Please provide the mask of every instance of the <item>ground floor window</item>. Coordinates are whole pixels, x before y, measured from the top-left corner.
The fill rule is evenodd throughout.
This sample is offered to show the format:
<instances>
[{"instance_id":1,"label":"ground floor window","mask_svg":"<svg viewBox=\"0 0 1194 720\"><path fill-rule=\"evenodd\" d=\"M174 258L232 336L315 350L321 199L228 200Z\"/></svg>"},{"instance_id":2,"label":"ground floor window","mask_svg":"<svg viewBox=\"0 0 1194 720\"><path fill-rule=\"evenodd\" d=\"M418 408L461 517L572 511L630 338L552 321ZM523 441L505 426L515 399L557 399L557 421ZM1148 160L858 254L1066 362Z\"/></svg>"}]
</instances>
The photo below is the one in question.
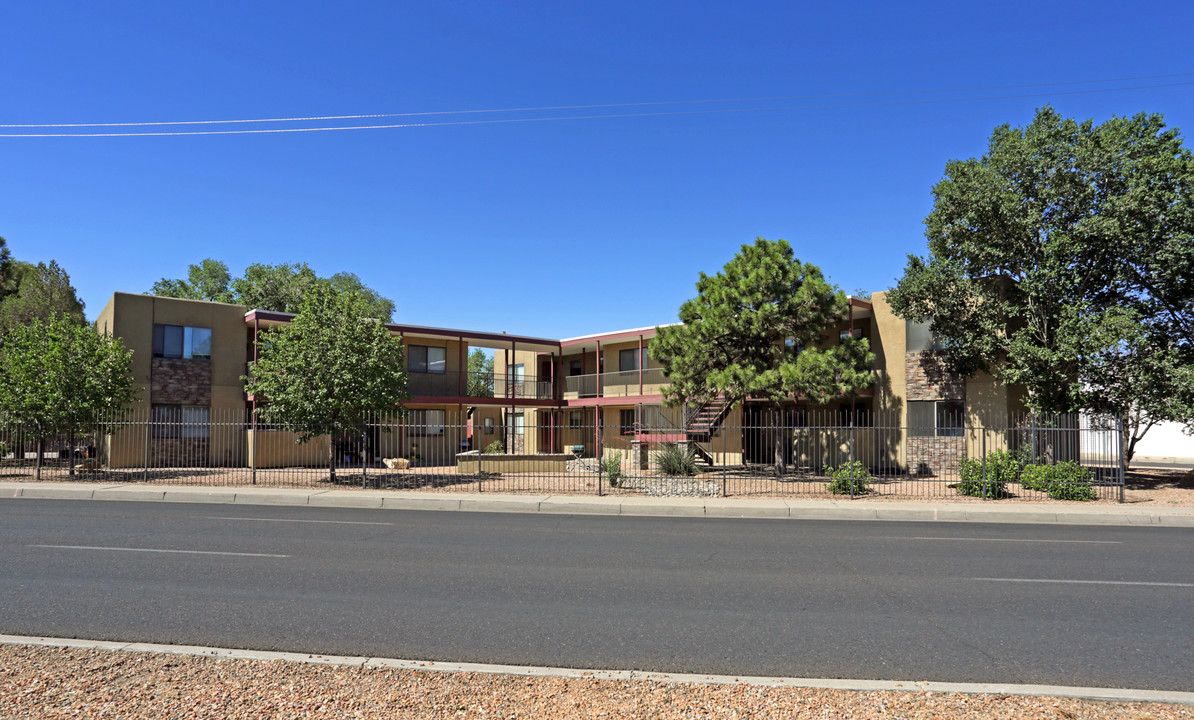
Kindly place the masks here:
<instances>
[{"instance_id":1,"label":"ground floor window","mask_svg":"<svg viewBox=\"0 0 1194 720\"><path fill-rule=\"evenodd\" d=\"M194 406L170 404L153 404L151 408L152 426L152 437L167 439L188 438L210 438L210 408L206 406Z\"/></svg>"},{"instance_id":2,"label":"ground floor window","mask_svg":"<svg viewBox=\"0 0 1194 720\"><path fill-rule=\"evenodd\" d=\"M576 410L568 412L568 428L580 428L582 425L582 411Z\"/></svg>"},{"instance_id":3,"label":"ground floor window","mask_svg":"<svg viewBox=\"0 0 1194 720\"><path fill-rule=\"evenodd\" d=\"M443 436L446 417L444 410L411 410L409 417L409 435L414 436Z\"/></svg>"},{"instance_id":4,"label":"ground floor window","mask_svg":"<svg viewBox=\"0 0 1194 720\"><path fill-rule=\"evenodd\" d=\"M635 423L635 410L631 408L629 409L623 409L619 410L619 426L620 434L625 435L633 434Z\"/></svg>"},{"instance_id":5,"label":"ground floor window","mask_svg":"<svg viewBox=\"0 0 1194 720\"><path fill-rule=\"evenodd\" d=\"M908 427L909 437L962 437L965 424L965 403L961 400L935 400L931 401L908 401Z\"/></svg>"}]
</instances>

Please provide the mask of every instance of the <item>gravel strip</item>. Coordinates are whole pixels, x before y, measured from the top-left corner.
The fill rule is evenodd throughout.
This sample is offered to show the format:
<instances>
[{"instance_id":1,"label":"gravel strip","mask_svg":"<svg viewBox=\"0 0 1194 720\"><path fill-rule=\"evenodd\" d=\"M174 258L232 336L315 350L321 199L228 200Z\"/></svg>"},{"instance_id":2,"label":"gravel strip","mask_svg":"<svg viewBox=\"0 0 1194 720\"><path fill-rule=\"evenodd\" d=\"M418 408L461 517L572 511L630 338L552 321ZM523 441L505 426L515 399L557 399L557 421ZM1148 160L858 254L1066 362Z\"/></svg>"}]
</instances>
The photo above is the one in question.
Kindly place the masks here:
<instances>
[{"instance_id":1,"label":"gravel strip","mask_svg":"<svg viewBox=\"0 0 1194 720\"><path fill-rule=\"evenodd\" d=\"M0 716L7 718L502 718L653 718L905 718L1011 718L1164 720L1194 717L1191 707L1153 703L1111 703L1047 697L887 691L861 692L814 689L562 678L327 666L283 661L224 660L180 655L11 645L0 647Z\"/></svg>"}]
</instances>

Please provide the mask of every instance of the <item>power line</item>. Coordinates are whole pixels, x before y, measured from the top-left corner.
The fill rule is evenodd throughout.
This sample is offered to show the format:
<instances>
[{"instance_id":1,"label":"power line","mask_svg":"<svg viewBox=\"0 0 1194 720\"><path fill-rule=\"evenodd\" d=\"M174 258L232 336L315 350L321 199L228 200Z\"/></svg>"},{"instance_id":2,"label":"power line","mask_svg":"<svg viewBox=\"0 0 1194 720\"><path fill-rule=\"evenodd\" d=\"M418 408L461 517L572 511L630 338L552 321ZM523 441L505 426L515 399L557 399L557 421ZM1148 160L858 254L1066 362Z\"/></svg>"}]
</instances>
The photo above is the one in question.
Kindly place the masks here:
<instances>
[{"instance_id":1,"label":"power line","mask_svg":"<svg viewBox=\"0 0 1194 720\"><path fill-rule=\"evenodd\" d=\"M128 127L291 122L310 122L334 120L469 114L546 111L675 105L751 102L846 97L869 97L873 96L984 91L1134 81L1194 76L1194 72L1176 74L1137 76L1091 80L1082 80L921 90L884 91L848 93L736 98L705 100L682 100L506 108L346 115L219 120L100 123L12 124L0 124L0 128Z\"/></svg>"},{"instance_id":2,"label":"power line","mask_svg":"<svg viewBox=\"0 0 1194 720\"><path fill-rule=\"evenodd\" d=\"M78 133L22 133L0 134L0 138L99 137L141 137L266 134L433 127L598 119L629 118L799 110L855 108L948 103L1088 94L1194 85L1194 81L1037 93L861 103L713 109L634 113L613 113L586 115L506 118L418 123L406 123L286 128L141 132ZM0 128L23 127L87 127L184 124L211 124L241 122L281 122L286 120L263 120L177 122L173 123L150 123L26 126L0 125ZM324 119L343 119L495 112L510 112L523 109L501 109L503 110L445 111L417 113L351 116L330 116ZM708 101L675 101L582 106L562 106L537 108L543 110L578 108L601 108L705 102L741 102L748 99ZM875 95L896 93L860 93L822 96L791 96L796 97L839 97ZM1107 82L1103 81L1075 81L1069 84ZM1190 76L1194 73L1184 73L1166 77ZM1060 84L1047 83L1020 87ZM942 90L921 92L952 92ZM761 100L783 98L755 98Z\"/></svg>"}]
</instances>

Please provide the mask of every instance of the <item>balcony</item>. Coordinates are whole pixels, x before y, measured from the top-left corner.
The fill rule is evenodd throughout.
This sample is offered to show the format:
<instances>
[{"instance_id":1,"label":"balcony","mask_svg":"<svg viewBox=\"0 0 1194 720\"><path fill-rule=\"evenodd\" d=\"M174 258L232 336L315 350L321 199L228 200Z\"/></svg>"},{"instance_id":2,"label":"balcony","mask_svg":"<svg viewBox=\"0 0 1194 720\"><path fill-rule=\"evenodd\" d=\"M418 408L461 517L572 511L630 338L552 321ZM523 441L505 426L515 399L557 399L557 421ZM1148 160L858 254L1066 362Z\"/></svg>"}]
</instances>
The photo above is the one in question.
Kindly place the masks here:
<instances>
[{"instance_id":1,"label":"balcony","mask_svg":"<svg viewBox=\"0 0 1194 720\"><path fill-rule=\"evenodd\" d=\"M441 373L410 372L407 391L411 396L438 397L501 398L531 400L553 400L554 396L551 380L522 375L516 376L491 373L476 373L453 371Z\"/></svg>"},{"instance_id":2,"label":"balcony","mask_svg":"<svg viewBox=\"0 0 1194 720\"><path fill-rule=\"evenodd\" d=\"M564 399L603 397L621 397L658 394L669 382L661 368L649 368L642 371L640 388L640 371L634 370L602 373L602 374L577 375L564 378Z\"/></svg>"}]
</instances>

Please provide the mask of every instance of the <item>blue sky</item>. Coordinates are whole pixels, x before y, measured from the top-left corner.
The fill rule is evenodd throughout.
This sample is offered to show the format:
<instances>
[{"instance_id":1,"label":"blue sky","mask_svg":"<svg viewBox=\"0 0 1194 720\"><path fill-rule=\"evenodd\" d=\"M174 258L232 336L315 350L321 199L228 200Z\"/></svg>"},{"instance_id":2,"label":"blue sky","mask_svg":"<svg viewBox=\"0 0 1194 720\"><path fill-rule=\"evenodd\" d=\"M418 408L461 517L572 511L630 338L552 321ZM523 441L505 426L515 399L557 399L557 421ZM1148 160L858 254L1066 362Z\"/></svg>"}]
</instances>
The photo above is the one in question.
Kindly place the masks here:
<instances>
[{"instance_id":1,"label":"blue sky","mask_svg":"<svg viewBox=\"0 0 1194 720\"><path fill-rule=\"evenodd\" d=\"M787 239L845 291L888 289L900 275L906 253L924 251L922 222L947 159L980 155L995 125L1028 123L1035 107L1050 103L1068 116L1099 119L1142 111L1163 113L1171 126L1194 128L1194 84L1081 94L1071 91L1192 82L1190 77L942 93L927 91L1194 73L1188 33L1194 22L1192 3L939 3L479 2L92 3L47 1L7 4L0 14L0 124L218 120L802 96L798 99L334 121L346 124L543 118L577 115L733 110L725 112L301 133L150 137L0 138L0 232L19 259L60 261L94 317L114 290L141 291L209 255L225 261L235 274L250 262L309 262L321 275L350 270L397 303L396 321L557 337L672 321L700 271L714 272L755 236ZM119 131L261 128L265 125L114 128ZM8 129L1 133L97 131Z\"/></svg>"}]
</instances>

